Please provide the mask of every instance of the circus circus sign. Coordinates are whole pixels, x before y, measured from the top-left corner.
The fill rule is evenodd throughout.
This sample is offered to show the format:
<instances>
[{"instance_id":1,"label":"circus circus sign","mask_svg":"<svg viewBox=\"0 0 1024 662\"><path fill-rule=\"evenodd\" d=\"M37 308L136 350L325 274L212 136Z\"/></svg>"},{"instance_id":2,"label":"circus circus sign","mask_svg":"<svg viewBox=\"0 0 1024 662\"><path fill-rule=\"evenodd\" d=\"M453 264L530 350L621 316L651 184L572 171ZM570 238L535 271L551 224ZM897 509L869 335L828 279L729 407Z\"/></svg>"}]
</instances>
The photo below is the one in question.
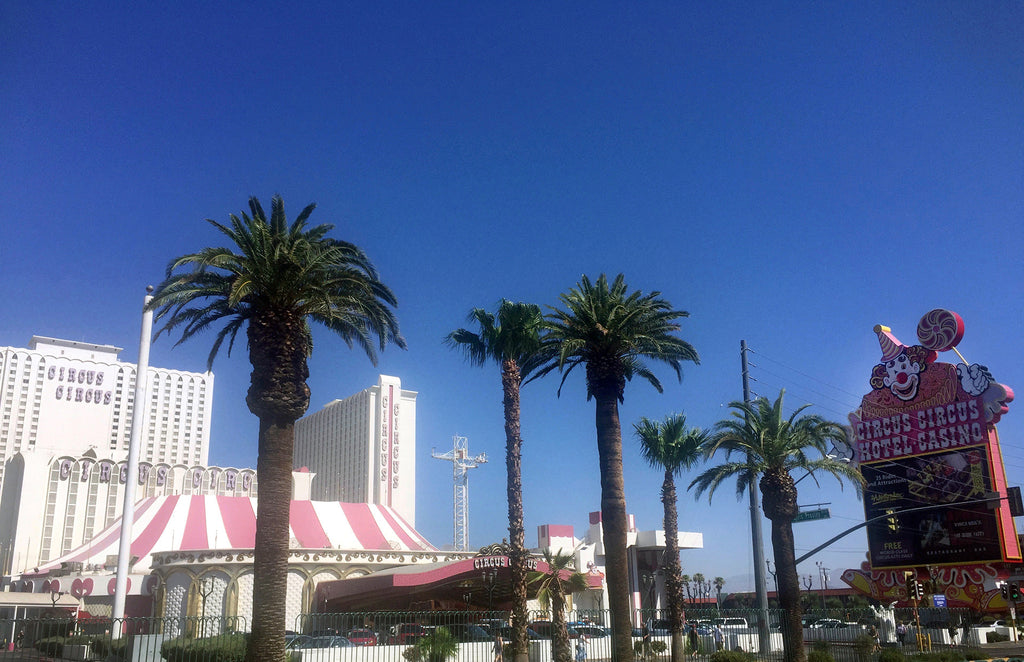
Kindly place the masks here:
<instances>
[{"instance_id":1,"label":"circus circus sign","mask_svg":"<svg viewBox=\"0 0 1024 662\"><path fill-rule=\"evenodd\" d=\"M867 527L871 567L899 567L1018 560L1021 556L1013 520L1005 503L994 508L983 500L993 494L1005 498L1007 485L995 426L1013 399L1012 389L995 381L987 366L966 361L956 348L964 336L964 321L953 311L938 309L926 313L917 327L918 344L906 345L888 327L879 325L874 328L882 352L880 362L873 367L869 381L872 388L849 418L853 433L854 457L865 479L865 518L874 521ZM961 361L954 363L938 362L939 352L953 351ZM907 509L929 507L916 513L902 514Z\"/></svg>"}]
</instances>

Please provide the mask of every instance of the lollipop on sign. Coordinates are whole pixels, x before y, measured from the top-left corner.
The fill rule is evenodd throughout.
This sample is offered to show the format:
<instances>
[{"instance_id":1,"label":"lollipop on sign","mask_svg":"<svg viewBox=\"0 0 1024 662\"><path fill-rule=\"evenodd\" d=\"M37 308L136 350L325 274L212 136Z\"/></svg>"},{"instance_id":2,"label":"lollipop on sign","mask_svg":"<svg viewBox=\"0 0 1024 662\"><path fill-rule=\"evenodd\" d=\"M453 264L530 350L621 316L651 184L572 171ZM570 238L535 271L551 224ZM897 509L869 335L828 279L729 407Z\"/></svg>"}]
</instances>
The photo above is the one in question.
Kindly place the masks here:
<instances>
[{"instance_id":1,"label":"lollipop on sign","mask_svg":"<svg viewBox=\"0 0 1024 662\"><path fill-rule=\"evenodd\" d=\"M925 314L921 319L917 328L917 335L921 345L928 349L938 352L953 350L966 363L966 359L955 349L957 344L962 340L964 333L964 323L961 317L955 312L944 309L934 309Z\"/></svg>"}]
</instances>

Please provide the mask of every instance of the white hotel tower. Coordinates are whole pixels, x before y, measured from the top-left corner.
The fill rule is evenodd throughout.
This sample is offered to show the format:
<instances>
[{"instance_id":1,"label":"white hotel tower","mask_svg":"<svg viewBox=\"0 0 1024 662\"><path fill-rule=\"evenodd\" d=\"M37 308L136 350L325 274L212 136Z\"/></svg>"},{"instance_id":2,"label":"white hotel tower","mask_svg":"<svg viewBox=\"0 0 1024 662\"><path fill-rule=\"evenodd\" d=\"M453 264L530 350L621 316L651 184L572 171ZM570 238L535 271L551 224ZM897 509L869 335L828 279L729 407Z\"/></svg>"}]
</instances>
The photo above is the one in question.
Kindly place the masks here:
<instances>
[{"instance_id":1,"label":"white hotel tower","mask_svg":"<svg viewBox=\"0 0 1024 662\"><path fill-rule=\"evenodd\" d=\"M37 481L43 477L34 472L24 473L27 466L51 466L61 457L89 457L123 463L127 457L134 407L136 364L118 361L119 347L33 336L28 348L0 347L0 494L8 497L0 521L0 571L10 568L14 530L19 525L9 500L30 491L13 484L4 490L7 471L16 470L20 480ZM140 446L140 461L152 464L200 466L208 463L211 413L214 378L212 373L197 373L149 367L148 406ZM30 553L21 553L24 558L51 558L105 526L113 515L101 507L92 530L63 531L60 522L41 522L52 530L44 543L46 550L40 549L40 533L34 533ZM83 489L74 491L57 510L96 514L95 494L84 486L89 476L82 474ZM117 479L110 481L114 492L121 492ZM52 507L39 513L45 520Z\"/></svg>"},{"instance_id":2,"label":"white hotel tower","mask_svg":"<svg viewBox=\"0 0 1024 662\"><path fill-rule=\"evenodd\" d=\"M295 423L294 468L308 467L314 474L311 496L312 500L380 504L394 508L411 526L415 526L415 439L416 391L402 390L400 378L380 375L377 384L343 400L335 400Z\"/></svg>"}]
</instances>

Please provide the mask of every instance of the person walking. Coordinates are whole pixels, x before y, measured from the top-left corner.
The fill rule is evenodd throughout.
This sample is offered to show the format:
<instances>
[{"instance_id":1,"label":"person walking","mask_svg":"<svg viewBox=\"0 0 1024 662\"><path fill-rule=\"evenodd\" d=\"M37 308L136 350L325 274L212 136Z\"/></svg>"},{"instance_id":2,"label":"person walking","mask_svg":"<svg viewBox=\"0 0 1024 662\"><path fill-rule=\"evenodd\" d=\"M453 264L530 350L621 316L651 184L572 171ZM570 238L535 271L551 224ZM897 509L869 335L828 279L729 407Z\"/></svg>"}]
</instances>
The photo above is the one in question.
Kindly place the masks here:
<instances>
[{"instance_id":1,"label":"person walking","mask_svg":"<svg viewBox=\"0 0 1024 662\"><path fill-rule=\"evenodd\" d=\"M713 635L716 651L721 651L724 647L724 633L720 624L716 624L713 631Z\"/></svg>"},{"instance_id":2,"label":"person walking","mask_svg":"<svg viewBox=\"0 0 1024 662\"><path fill-rule=\"evenodd\" d=\"M691 651L695 659L697 657L699 649L699 641L696 627L691 624L687 633L687 637L688 647Z\"/></svg>"},{"instance_id":3,"label":"person walking","mask_svg":"<svg viewBox=\"0 0 1024 662\"><path fill-rule=\"evenodd\" d=\"M503 651L504 643L503 639L500 635L496 635L493 645L493 662L503 662Z\"/></svg>"},{"instance_id":4,"label":"person walking","mask_svg":"<svg viewBox=\"0 0 1024 662\"><path fill-rule=\"evenodd\" d=\"M872 640L873 644L872 652L878 652L881 650L879 633L875 625L872 624L869 629L868 633Z\"/></svg>"},{"instance_id":5,"label":"person walking","mask_svg":"<svg viewBox=\"0 0 1024 662\"><path fill-rule=\"evenodd\" d=\"M575 662L585 662L587 658L586 637L581 634L577 640L575 651Z\"/></svg>"}]
</instances>

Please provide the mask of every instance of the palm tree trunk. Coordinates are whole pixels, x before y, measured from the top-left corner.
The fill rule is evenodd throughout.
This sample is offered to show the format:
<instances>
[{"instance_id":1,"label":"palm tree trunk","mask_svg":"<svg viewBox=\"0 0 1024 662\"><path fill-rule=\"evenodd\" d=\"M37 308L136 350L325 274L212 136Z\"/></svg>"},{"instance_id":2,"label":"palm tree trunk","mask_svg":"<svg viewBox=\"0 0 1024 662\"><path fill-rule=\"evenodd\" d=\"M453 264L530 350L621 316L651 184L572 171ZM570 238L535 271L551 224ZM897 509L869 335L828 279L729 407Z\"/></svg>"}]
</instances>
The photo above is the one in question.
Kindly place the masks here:
<instances>
[{"instance_id":1,"label":"palm tree trunk","mask_svg":"<svg viewBox=\"0 0 1024 662\"><path fill-rule=\"evenodd\" d=\"M627 551L627 536L628 526L622 469L622 451L621 430L618 409L618 391L614 388L593 388L596 405L596 426L599 456L601 487L601 515L606 561L606 573L613 640L612 656L615 662L627 662L633 658L631 630L632 626L629 601L629 581Z\"/></svg>"},{"instance_id":2,"label":"palm tree trunk","mask_svg":"<svg viewBox=\"0 0 1024 662\"><path fill-rule=\"evenodd\" d=\"M293 435L293 423L275 423L261 418L259 432L259 451L257 463L257 474L260 478L257 508L257 522L253 569L253 602L252 626L246 654L246 662L282 659L284 655L285 610L281 607L280 599L287 594L287 578Z\"/></svg>"},{"instance_id":3,"label":"palm tree trunk","mask_svg":"<svg viewBox=\"0 0 1024 662\"><path fill-rule=\"evenodd\" d=\"M785 638L785 662L806 662L806 653L804 646L800 598L799 579L796 571L794 541L791 521L781 520L772 520L772 543L777 573L779 605L783 613Z\"/></svg>"},{"instance_id":4,"label":"palm tree trunk","mask_svg":"<svg viewBox=\"0 0 1024 662\"><path fill-rule=\"evenodd\" d=\"M565 597L563 593L560 579L557 575L552 584L552 593L551 600L553 613L552 618L553 634L552 645L554 662L572 662L573 658L569 643L565 615Z\"/></svg>"},{"instance_id":5,"label":"palm tree trunk","mask_svg":"<svg viewBox=\"0 0 1024 662\"><path fill-rule=\"evenodd\" d=\"M294 438L294 423L308 408L309 400L306 328L303 318L291 311L263 310L251 317L247 330L250 361L253 368L246 400L249 408L260 420L257 472L259 479L253 570L253 613L251 633L246 650L246 662L260 662L283 659L284 654L285 608L281 601L287 593L290 503L291 499Z\"/></svg>"},{"instance_id":6,"label":"palm tree trunk","mask_svg":"<svg viewBox=\"0 0 1024 662\"><path fill-rule=\"evenodd\" d=\"M681 570L678 546L678 528L677 495L672 471L666 469L662 489L662 500L664 511L664 520L663 524L666 544L665 581L671 626L671 662L683 662L685 655L683 636L683 618Z\"/></svg>"},{"instance_id":7,"label":"palm tree trunk","mask_svg":"<svg viewBox=\"0 0 1024 662\"><path fill-rule=\"evenodd\" d=\"M502 366L502 378L506 441L507 498L510 541L510 572L512 603L512 648L516 662L528 662L527 613L527 578L521 470L520 399L521 374L515 361L503 361Z\"/></svg>"}]
</instances>

